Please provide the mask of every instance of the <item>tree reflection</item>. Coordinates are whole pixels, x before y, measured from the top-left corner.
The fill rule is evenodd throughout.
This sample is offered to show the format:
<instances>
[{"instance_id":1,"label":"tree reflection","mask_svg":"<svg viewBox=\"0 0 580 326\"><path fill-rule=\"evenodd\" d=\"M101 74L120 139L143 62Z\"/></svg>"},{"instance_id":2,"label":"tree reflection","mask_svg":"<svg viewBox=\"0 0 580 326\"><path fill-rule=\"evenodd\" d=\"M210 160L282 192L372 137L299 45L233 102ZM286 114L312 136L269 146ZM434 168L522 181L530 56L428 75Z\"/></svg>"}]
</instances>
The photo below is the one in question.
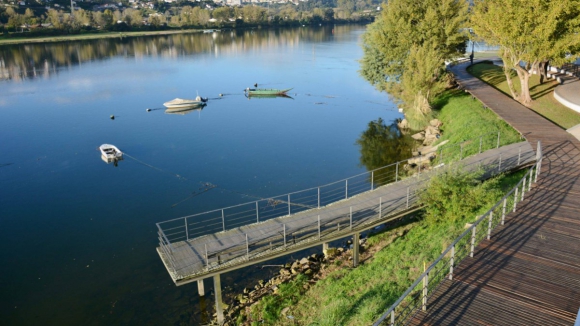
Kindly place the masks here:
<instances>
[{"instance_id":1,"label":"tree reflection","mask_svg":"<svg viewBox=\"0 0 580 326\"><path fill-rule=\"evenodd\" d=\"M62 68L69 68L88 61L102 60L117 56L141 58L146 56L173 59L180 57L201 54L212 53L216 56L236 55L241 52L258 51L274 47L295 47L302 43L314 42L318 43L333 40L332 25L318 28L297 28L242 30L226 30L212 34L196 33L189 33L160 36L138 37L44 44L0 46L0 80L21 80L30 78L49 77L57 72Z\"/></svg>"},{"instance_id":2,"label":"tree reflection","mask_svg":"<svg viewBox=\"0 0 580 326\"><path fill-rule=\"evenodd\" d=\"M399 165L398 172L396 166L384 167L386 166L411 157L414 144L414 140L408 135L403 134L399 129L396 120L388 126L381 117L376 120L369 122L367 129L364 131L356 142L360 147L360 165L365 167L368 171L380 169L374 172L373 181L375 185L382 185L390 182L395 181L397 172L401 177L403 165ZM381 169L378 168L385 167Z\"/></svg>"}]
</instances>

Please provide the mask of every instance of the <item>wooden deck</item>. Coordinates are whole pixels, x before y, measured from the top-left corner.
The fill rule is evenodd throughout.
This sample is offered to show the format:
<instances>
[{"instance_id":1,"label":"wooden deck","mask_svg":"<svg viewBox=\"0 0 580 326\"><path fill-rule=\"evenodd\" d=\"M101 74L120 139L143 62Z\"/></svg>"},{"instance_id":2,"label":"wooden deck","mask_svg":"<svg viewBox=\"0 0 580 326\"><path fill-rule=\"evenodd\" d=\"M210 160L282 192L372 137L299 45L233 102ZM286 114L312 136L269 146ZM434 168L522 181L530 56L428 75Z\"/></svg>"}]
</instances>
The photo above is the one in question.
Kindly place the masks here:
<instances>
[{"instance_id":1,"label":"wooden deck","mask_svg":"<svg viewBox=\"0 0 580 326\"><path fill-rule=\"evenodd\" d=\"M580 204L580 142L559 127L465 72L466 65L459 65L451 68L464 88L524 135L531 144L541 141L544 155L540 177L523 202L518 203L518 211L506 216L506 225L496 228L490 240L483 240L478 247L474 258L466 258L455 268L453 281L446 280L430 296L426 312L418 311L408 323L412 325L573 325L580 306Z\"/></svg>"},{"instance_id":2,"label":"wooden deck","mask_svg":"<svg viewBox=\"0 0 580 326\"><path fill-rule=\"evenodd\" d=\"M414 177L410 177L396 183L390 184L320 208L311 209L295 214L248 225L225 231L174 243L172 252L165 251L159 246L158 252L174 282L180 285L257 263L357 233L418 208L416 190L422 189L431 176L442 169L436 169ZM535 154L529 142L522 142L487 151L463 160L461 164L468 169L484 168L488 171L498 172L499 168L503 171L515 168L520 161L520 166L535 162Z\"/></svg>"}]
</instances>

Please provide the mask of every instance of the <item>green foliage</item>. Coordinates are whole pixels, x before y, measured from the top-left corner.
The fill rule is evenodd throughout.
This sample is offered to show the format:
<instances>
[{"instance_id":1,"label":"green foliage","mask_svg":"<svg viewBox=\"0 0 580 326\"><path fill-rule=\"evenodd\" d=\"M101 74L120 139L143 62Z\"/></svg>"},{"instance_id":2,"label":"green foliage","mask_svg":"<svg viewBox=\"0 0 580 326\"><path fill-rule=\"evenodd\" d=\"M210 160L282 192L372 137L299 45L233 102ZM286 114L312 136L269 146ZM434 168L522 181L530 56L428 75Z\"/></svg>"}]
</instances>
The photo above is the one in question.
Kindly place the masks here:
<instances>
[{"instance_id":1,"label":"green foliage","mask_svg":"<svg viewBox=\"0 0 580 326\"><path fill-rule=\"evenodd\" d=\"M500 55L504 63L507 81L513 98L525 105L530 105L532 101L529 90L528 82L530 75L529 69L549 60L554 64L558 64L575 57L566 57L570 54L575 55L580 49L580 0L477 0L475 4L471 18L471 24L475 33L489 44L500 46ZM512 68L516 71L520 80L520 92L518 93L512 84L509 75ZM520 62L526 62L526 67L521 66Z\"/></svg>"},{"instance_id":2,"label":"green foliage","mask_svg":"<svg viewBox=\"0 0 580 326\"><path fill-rule=\"evenodd\" d=\"M455 222L474 216L475 213L493 202L493 200L501 196L501 192L498 186L498 178L491 179L483 183L480 182L481 172L465 172L457 168L452 168L430 179L429 183L425 191L420 193L420 200L425 206L425 218L428 223L435 223L449 221Z\"/></svg>"},{"instance_id":3,"label":"green foliage","mask_svg":"<svg viewBox=\"0 0 580 326\"><path fill-rule=\"evenodd\" d=\"M278 320L282 310L286 307L291 306L296 303L305 291L304 286L308 281L308 277L300 273L296 278L288 283L280 284L277 294L263 297L256 305L252 306L251 314L253 320L262 320L264 324L271 324Z\"/></svg>"},{"instance_id":4,"label":"green foliage","mask_svg":"<svg viewBox=\"0 0 580 326\"><path fill-rule=\"evenodd\" d=\"M429 105L425 106L425 101L429 104L432 98L441 92L447 86L447 78L445 73L444 60L453 58L463 54L467 37L460 31L467 18L467 2L451 0L428 0L424 1L404 0L392 0L386 4L379 19L369 27L363 38L363 47L364 55L361 61L361 75L378 89L386 91L406 109L415 109L418 117L430 114Z\"/></svg>"}]
</instances>

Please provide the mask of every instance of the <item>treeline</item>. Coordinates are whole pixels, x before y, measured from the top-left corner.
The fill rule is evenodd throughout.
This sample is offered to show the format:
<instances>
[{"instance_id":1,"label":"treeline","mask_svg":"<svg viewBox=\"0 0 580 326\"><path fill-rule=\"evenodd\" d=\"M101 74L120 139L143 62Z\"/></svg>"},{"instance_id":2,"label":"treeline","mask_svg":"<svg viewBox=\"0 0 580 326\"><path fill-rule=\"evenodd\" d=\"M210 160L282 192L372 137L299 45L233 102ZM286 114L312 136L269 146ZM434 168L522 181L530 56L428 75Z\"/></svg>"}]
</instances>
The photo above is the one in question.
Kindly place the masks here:
<instances>
[{"instance_id":1,"label":"treeline","mask_svg":"<svg viewBox=\"0 0 580 326\"><path fill-rule=\"evenodd\" d=\"M196 6L170 7L162 13L146 9L134 9L94 11L78 9L71 13L60 10L50 9L39 15L35 14L33 10L27 8L24 13L18 13L11 6L0 12L0 21L3 25L3 36L8 37L19 37L45 35L77 34L86 32L103 31L133 31L196 28L213 28L255 26L283 26L306 25L341 22L372 22L377 9L364 12L354 12L348 9L340 8L316 8L309 10L300 10L294 5L290 4L268 8L252 5L240 7L219 7L212 10ZM372 0L368 0L361 5L372 4Z\"/></svg>"}]
</instances>

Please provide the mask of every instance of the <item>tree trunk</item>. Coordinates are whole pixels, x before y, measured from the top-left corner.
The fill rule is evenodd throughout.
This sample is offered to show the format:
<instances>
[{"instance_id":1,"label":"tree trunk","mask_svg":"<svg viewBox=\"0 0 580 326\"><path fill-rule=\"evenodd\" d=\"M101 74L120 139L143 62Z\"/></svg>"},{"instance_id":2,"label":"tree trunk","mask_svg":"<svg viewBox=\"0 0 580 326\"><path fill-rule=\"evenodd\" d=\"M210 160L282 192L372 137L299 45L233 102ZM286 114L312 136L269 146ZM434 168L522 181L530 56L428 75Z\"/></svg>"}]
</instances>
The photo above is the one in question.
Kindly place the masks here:
<instances>
[{"instance_id":1,"label":"tree trunk","mask_svg":"<svg viewBox=\"0 0 580 326\"><path fill-rule=\"evenodd\" d=\"M529 71L525 69L518 65L517 67L516 65L516 70L520 81L520 85L521 85L519 98L517 100L522 104L528 107L531 105L532 101L529 88L529 81L530 75Z\"/></svg>"},{"instance_id":2,"label":"tree trunk","mask_svg":"<svg viewBox=\"0 0 580 326\"><path fill-rule=\"evenodd\" d=\"M507 83L511 94L513 98L514 99L518 101L518 95L513 84L511 77L511 64L506 60L502 58L503 64L503 68Z\"/></svg>"}]
</instances>

